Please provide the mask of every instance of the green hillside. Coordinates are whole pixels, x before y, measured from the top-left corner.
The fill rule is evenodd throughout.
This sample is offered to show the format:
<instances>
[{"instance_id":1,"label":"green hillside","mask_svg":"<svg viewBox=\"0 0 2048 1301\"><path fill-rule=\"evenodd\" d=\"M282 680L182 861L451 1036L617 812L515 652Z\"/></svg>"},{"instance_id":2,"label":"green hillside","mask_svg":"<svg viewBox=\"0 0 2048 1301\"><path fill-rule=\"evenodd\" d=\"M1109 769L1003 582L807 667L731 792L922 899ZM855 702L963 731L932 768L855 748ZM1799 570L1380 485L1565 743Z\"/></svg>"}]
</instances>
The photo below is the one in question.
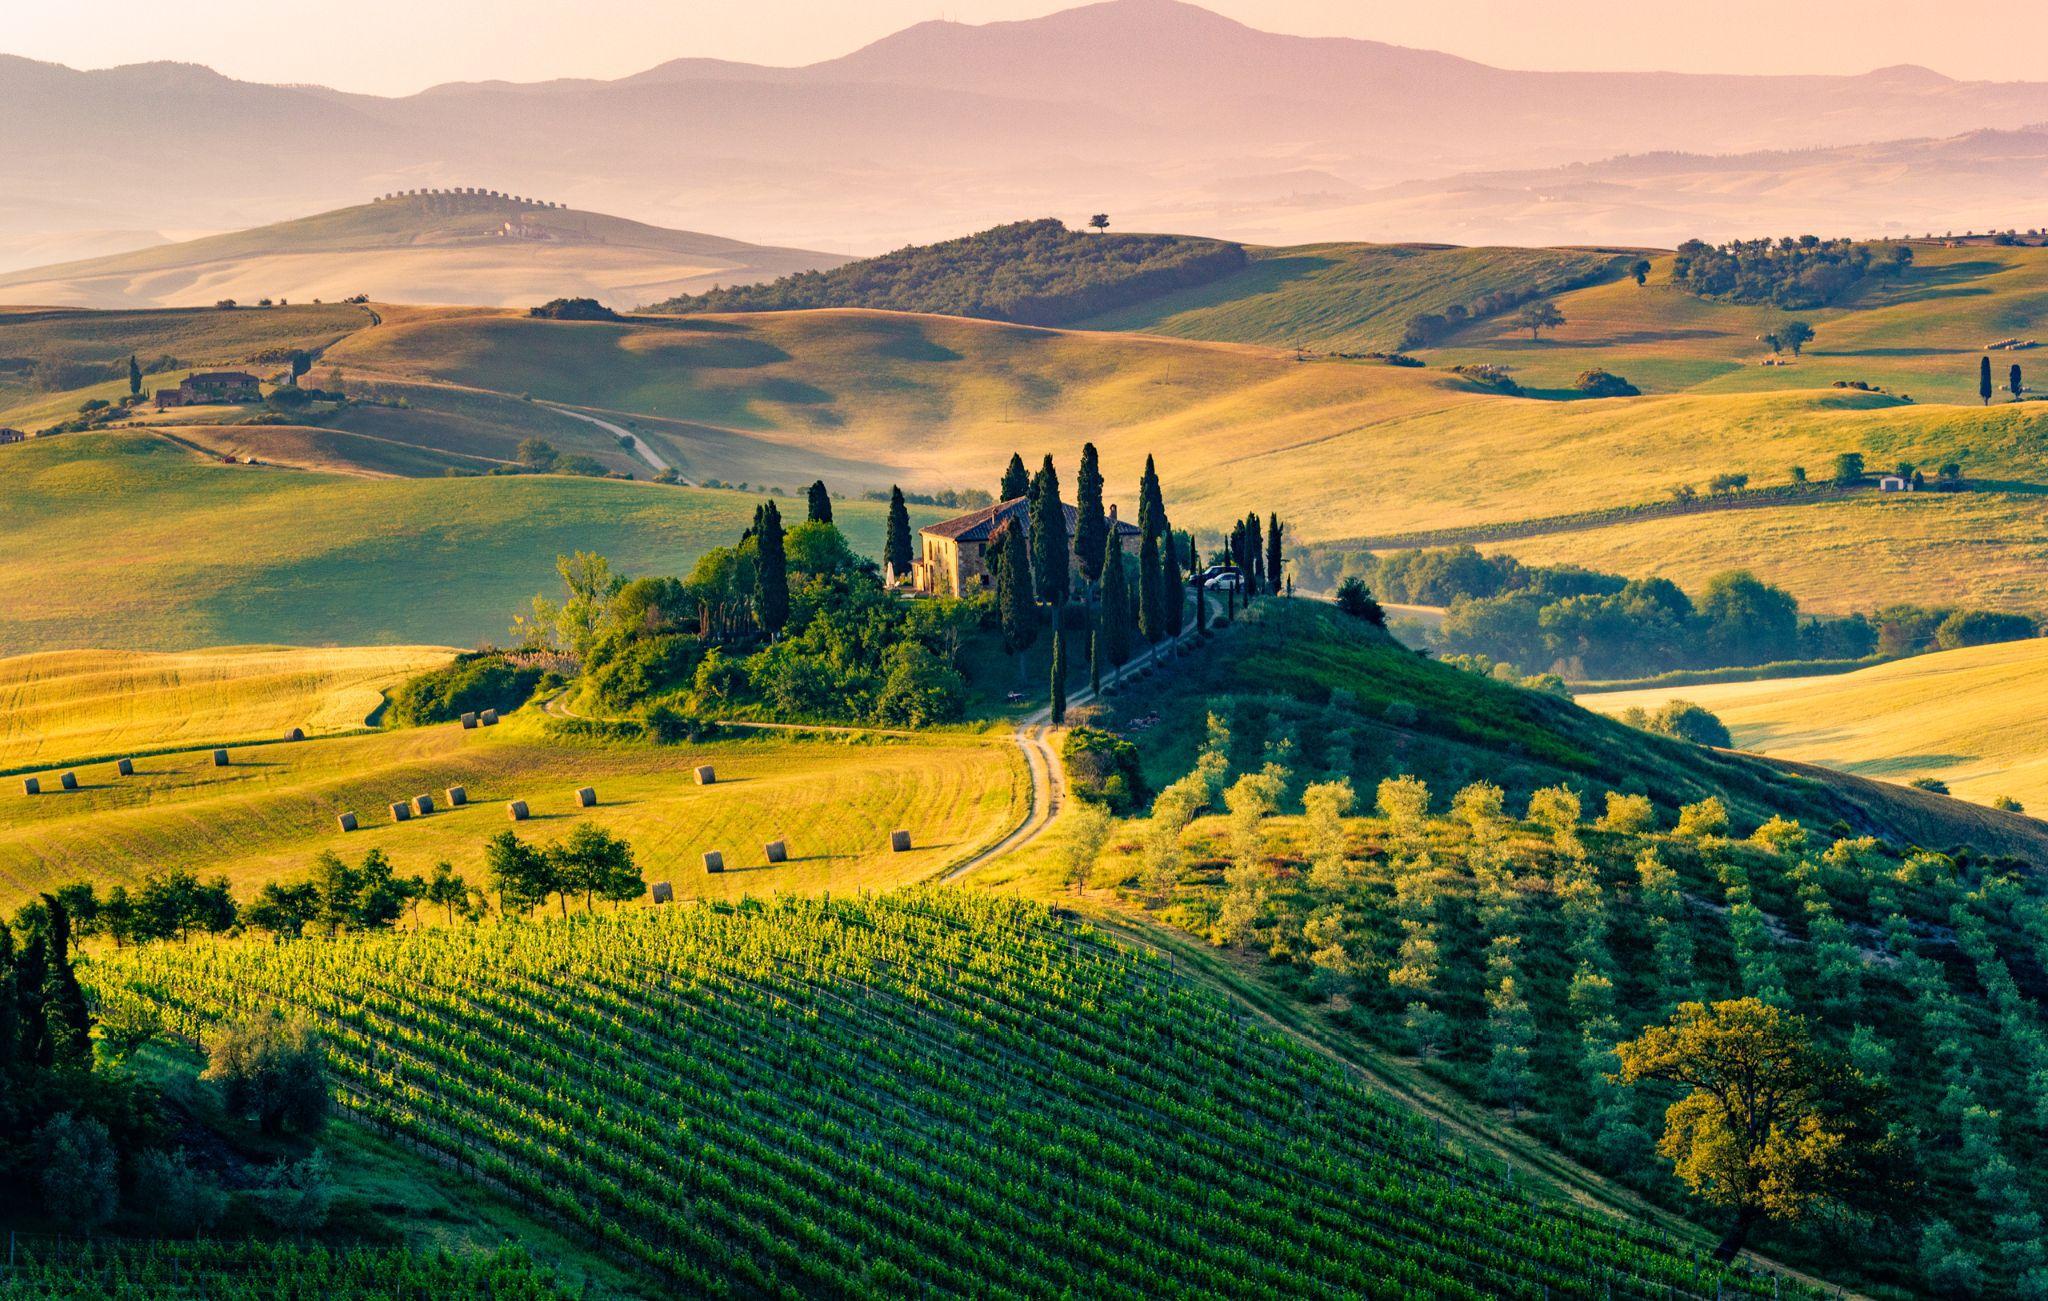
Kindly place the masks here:
<instances>
[{"instance_id":1,"label":"green hillside","mask_svg":"<svg viewBox=\"0 0 2048 1301\"><path fill-rule=\"evenodd\" d=\"M1600 1286L1620 1295L1783 1295L1794 1287L1708 1266L1620 1224L1533 1200L1312 1049L1253 1027L1167 969L1041 908L946 890L833 901L784 897L724 907L637 907L560 921L453 927L380 938L152 946L96 957L84 974L105 1013L139 1012L188 1037L223 1019L277 1005L312 1018L328 1035L347 1107L567 1222L677 1293L1184 1296L1544 1297Z\"/></svg>"},{"instance_id":2,"label":"green hillside","mask_svg":"<svg viewBox=\"0 0 2048 1301\"><path fill-rule=\"evenodd\" d=\"M1492 295L1542 293L1618 273L1615 254L1581 250L1353 244L1321 244L1250 250L1251 264L1232 275L1078 322L1086 328L1327 351L1391 351L1401 343L1409 320L1419 314L1471 308Z\"/></svg>"},{"instance_id":3,"label":"green hillside","mask_svg":"<svg viewBox=\"0 0 2048 1301\"><path fill-rule=\"evenodd\" d=\"M508 620L534 592L553 587L555 556L579 550L603 552L625 572L682 572L701 552L735 538L751 518L758 498L745 494L560 476L377 479L223 464L145 432L67 435L0 449L0 491L18 558L0 577L0 643L15 651L76 647L174 649L225 644L469 644L503 637ZM880 553L885 506L847 501L837 517L854 544L869 554Z\"/></svg>"},{"instance_id":4,"label":"green hillside","mask_svg":"<svg viewBox=\"0 0 2048 1301\"><path fill-rule=\"evenodd\" d=\"M515 1248L463 1253L367 1247L341 1248L260 1242L143 1243L81 1242L22 1243L0 1277L0 1301L150 1301L200 1288L214 1301L263 1301L280 1297L319 1297L331 1301L392 1301L403 1296L492 1297L507 1301L557 1301L588 1294L578 1283L560 1277Z\"/></svg>"}]
</instances>

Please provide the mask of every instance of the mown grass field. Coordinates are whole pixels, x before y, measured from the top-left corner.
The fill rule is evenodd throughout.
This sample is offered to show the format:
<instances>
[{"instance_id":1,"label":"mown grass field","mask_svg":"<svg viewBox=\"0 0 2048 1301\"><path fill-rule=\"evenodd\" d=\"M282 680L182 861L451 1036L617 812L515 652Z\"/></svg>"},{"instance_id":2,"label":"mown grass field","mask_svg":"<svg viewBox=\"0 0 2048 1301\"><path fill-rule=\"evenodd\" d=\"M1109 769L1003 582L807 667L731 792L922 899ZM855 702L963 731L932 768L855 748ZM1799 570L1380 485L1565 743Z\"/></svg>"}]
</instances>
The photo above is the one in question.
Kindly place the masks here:
<instances>
[{"instance_id":1,"label":"mown grass field","mask_svg":"<svg viewBox=\"0 0 2048 1301\"><path fill-rule=\"evenodd\" d=\"M1502 320L1481 323L1440 348L1421 353L1433 363L1495 362L1512 366L1521 382L1535 388L1562 389L1581 371L1597 365L1625 376L1648 392L1746 392L1829 386L1836 380L1862 380L1925 401L1977 405L1977 362L1986 344L2010 337L2034 338L2048 303L2048 255L2041 249L1972 246L1952 249L1916 242L1914 266L1901 277L1874 278L1863 293L1828 308L1790 312L1766 305L1743 305L1700 299L1669 284L1671 256L1656 257L1646 287L1625 279L1561 295L1555 300L1568 322L1534 342ZM1757 365L1772 353L1758 337L1793 318L1809 321L1817 337L1788 368ZM2009 364L2017 362L2048 386L2048 351L1991 352L2001 397Z\"/></svg>"},{"instance_id":2,"label":"mown grass field","mask_svg":"<svg viewBox=\"0 0 2048 1301\"><path fill-rule=\"evenodd\" d=\"M310 649L252 645L179 653L73 651L0 658L0 770L209 743L276 740L294 726L312 736L363 728L382 706L385 692L412 675L447 661L450 652L436 647L407 646Z\"/></svg>"},{"instance_id":3,"label":"mown grass field","mask_svg":"<svg viewBox=\"0 0 2048 1301\"><path fill-rule=\"evenodd\" d=\"M1945 782L1956 797L1982 804L2007 795L2038 811L2048 813L2048 751L2041 743L2048 726L2048 640L2030 640L1916 656L1839 676L1780 679L1586 695L1578 700L1588 708L1612 714L1634 705L1652 709L1672 698L1691 700L1714 712L1728 725L1737 747L1896 782L1931 776Z\"/></svg>"},{"instance_id":4,"label":"mown grass field","mask_svg":"<svg viewBox=\"0 0 2048 1301\"><path fill-rule=\"evenodd\" d=\"M1952 604L2038 614L2048 613L2048 525L2039 495L1916 494L1648 520L1482 546L1482 550L1509 553L1528 563L1571 563L1634 576L1664 575L1695 593L1709 576L1731 568L1747 568L1794 593L1807 613L1870 611L1901 602L1938 606Z\"/></svg>"},{"instance_id":5,"label":"mown grass field","mask_svg":"<svg viewBox=\"0 0 2048 1301\"><path fill-rule=\"evenodd\" d=\"M15 562L0 570L0 645L15 651L80 648L186 649L215 645L471 644L504 637L510 620L536 591L556 590L555 557L581 549L606 554L624 573L683 572L707 549L736 541L759 503L754 495L562 476L379 479L223 464L145 432L58 436L0 449L0 486ZM844 502L835 517L857 549L878 555L887 511L881 503ZM784 517L802 518L801 501L783 503ZM946 513L919 509L914 523Z\"/></svg>"},{"instance_id":6,"label":"mown grass field","mask_svg":"<svg viewBox=\"0 0 2048 1301\"><path fill-rule=\"evenodd\" d=\"M10 906L32 891L79 879L133 884L149 871L179 868L227 877L245 899L264 882L301 875L325 848L358 858L372 847L384 849L400 872L424 872L445 858L481 887L484 842L508 826L507 801L525 799L533 816L517 830L539 843L552 842L586 818L631 841L647 880L672 880L679 896L721 898L778 891L879 889L922 879L1005 833L1021 818L1029 789L1019 752L1006 738L856 739L744 734L686 747L585 740L562 735L535 713L521 713L492 728L463 729L454 724L234 748L232 766L217 769L204 749L137 759L133 777L118 777L111 762L79 767L80 790L28 797L13 778L0 794L0 906ZM466 786L471 804L394 824L388 805L426 793L441 807L447 786ZM790 862L768 866L762 846L786 839ZM572 793L585 784L598 790L598 807L580 810ZM723 851L728 871L707 876L700 855ZM702 762L716 766L718 782L698 787L691 769ZM909 829L914 850L891 853L889 832ZM344 835L335 821L341 811L357 812L362 829Z\"/></svg>"}]
</instances>

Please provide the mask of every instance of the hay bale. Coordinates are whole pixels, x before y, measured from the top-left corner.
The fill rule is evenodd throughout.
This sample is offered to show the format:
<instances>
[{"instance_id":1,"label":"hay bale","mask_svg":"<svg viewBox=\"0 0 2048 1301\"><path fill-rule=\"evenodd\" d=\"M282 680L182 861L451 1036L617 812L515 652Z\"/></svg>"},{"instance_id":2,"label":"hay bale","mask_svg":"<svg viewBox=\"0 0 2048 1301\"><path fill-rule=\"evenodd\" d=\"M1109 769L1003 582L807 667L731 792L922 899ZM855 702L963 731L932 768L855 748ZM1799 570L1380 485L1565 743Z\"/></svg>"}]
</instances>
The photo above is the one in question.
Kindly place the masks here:
<instances>
[{"instance_id":1,"label":"hay bale","mask_svg":"<svg viewBox=\"0 0 2048 1301\"><path fill-rule=\"evenodd\" d=\"M575 792L575 798L578 806L585 808L594 807L598 801L594 787L582 787Z\"/></svg>"},{"instance_id":2,"label":"hay bale","mask_svg":"<svg viewBox=\"0 0 2048 1301\"><path fill-rule=\"evenodd\" d=\"M776 840L767 843L765 849L766 857L770 864L787 862L788 854L786 843L782 840Z\"/></svg>"},{"instance_id":3,"label":"hay bale","mask_svg":"<svg viewBox=\"0 0 2048 1301\"><path fill-rule=\"evenodd\" d=\"M415 812L422 816L431 815L434 811L434 805L430 795L424 793L414 797L412 802Z\"/></svg>"},{"instance_id":4,"label":"hay bale","mask_svg":"<svg viewBox=\"0 0 2048 1301\"><path fill-rule=\"evenodd\" d=\"M216 767L225 767L230 765L229 752L225 749L214 749L212 753L212 764Z\"/></svg>"},{"instance_id":5,"label":"hay bale","mask_svg":"<svg viewBox=\"0 0 2048 1301\"><path fill-rule=\"evenodd\" d=\"M132 776L134 772L133 759L123 758L116 763L117 774L121 776Z\"/></svg>"},{"instance_id":6,"label":"hay bale","mask_svg":"<svg viewBox=\"0 0 2048 1301\"><path fill-rule=\"evenodd\" d=\"M480 723L484 726L495 726L499 720L496 709L485 709L479 716Z\"/></svg>"},{"instance_id":7,"label":"hay bale","mask_svg":"<svg viewBox=\"0 0 2048 1301\"><path fill-rule=\"evenodd\" d=\"M478 715L473 711L461 714L461 725L463 729L472 730L478 725Z\"/></svg>"},{"instance_id":8,"label":"hay bale","mask_svg":"<svg viewBox=\"0 0 2048 1301\"><path fill-rule=\"evenodd\" d=\"M651 889L653 904L660 905L670 903L673 899L673 888L670 882L653 882Z\"/></svg>"},{"instance_id":9,"label":"hay bale","mask_svg":"<svg viewBox=\"0 0 2048 1301\"><path fill-rule=\"evenodd\" d=\"M892 852L905 852L912 848L911 834L906 830L896 830L891 833L890 840L890 845Z\"/></svg>"},{"instance_id":10,"label":"hay bale","mask_svg":"<svg viewBox=\"0 0 2048 1301\"><path fill-rule=\"evenodd\" d=\"M706 873L721 873L725 870L722 852L716 851L710 851L702 855Z\"/></svg>"},{"instance_id":11,"label":"hay bale","mask_svg":"<svg viewBox=\"0 0 2048 1301\"><path fill-rule=\"evenodd\" d=\"M710 765L704 765L694 768L696 784L702 786L715 784L716 776L714 767Z\"/></svg>"},{"instance_id":12,"label":"hay bale","mask_svg":"<svg viewBox=\"0 0 2048 1301\"><path fill-rule=\"evenodd\" d=\"M75 791L78 787L78 781L74 772L67 771L60 775L60 785L64 790Z\"/></svg>"},{"instance_id":13,"label":"hay bale","mask_svg":"<svg viewBox=\"0 0 2048 1301\"><path fill-rule=\"evenodd\" d=\"M23 788L26 795L34 796L41 793L40 779L33 777L23 779Z\"/></svg>"},{"instance_id":14,"label":"hay bale","mask_svg":"<svg viewBox=\"0 0 2048 1301\"><path fill-rule=\"evenodd\" d=\"M399 823L409 820L412 814L411 807L406 803L402 801L393 803L389 806L394 823Z\"/></svg>"},{"instance_id":15,"label":"hay bale","mask_svg":"<svg viewBox=\"0 0 2048 1301\"><path fill-rule=\"evenodd\" d=\"M467 798L466 789L461 786L450 786L445 792L447 803L452 808L467 805Z\"/></svg>"},{"instance_id":16,"label":"hay bale","mask_svg":"<svg viewBox=\"0 0 2048 1301\"><path fill-rule=\"evenodd\" d=\"M525 821L529 816L528 807L525 801L517 800L510 802L507 807L510 820L514 822Z\"/></svg>"},{"instance_id":17,"label":"hay bale","mask_svg":"<svg viewBox=\"0 0 2048 1301\"><path fill-rule=\"evenodd\" d=\"M286 742L298 742L305 740L305 733L302 727L292 727L286 734L284 738Z\"/></svg>"},{"instance_id":18,"label":"hay bale","mask_svg":"<svg viewBox=\"0 0 2048 1301\"><path fill-rule=\"evenodd\" d=\"M358 827L357 815L353 812L343 812L338 815L337 820L341 831L345 833L356 831Z\"/></svg>"}]
</instances>

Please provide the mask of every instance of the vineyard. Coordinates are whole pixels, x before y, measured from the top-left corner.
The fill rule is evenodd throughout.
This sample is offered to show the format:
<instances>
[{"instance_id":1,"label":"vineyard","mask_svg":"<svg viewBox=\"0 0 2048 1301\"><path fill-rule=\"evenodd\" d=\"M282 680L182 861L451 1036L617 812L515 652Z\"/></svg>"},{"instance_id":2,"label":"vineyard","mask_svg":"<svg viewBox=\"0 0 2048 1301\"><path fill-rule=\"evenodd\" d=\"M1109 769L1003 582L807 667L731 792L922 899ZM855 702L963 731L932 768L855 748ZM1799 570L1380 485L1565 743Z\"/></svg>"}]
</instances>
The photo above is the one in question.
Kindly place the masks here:
<instances>
[{"instance_id":1,"label":"vineyard","mask_svg":"<svg viewBox=\"0 0 2048 1301\"><path fill-rule=\"evenodd\" d=\"M434 1297L489 1297L504 1301L543 1301L580 1295L518 1250L463 1254L367 1248L339 1250L316 1246L255 1243L211 1243L81 1244L69 1242L17 1246L0 1272L0 1301L163 1301L167 1298L204 1298L208 1301L414 1301Z\"/></svg>"},{"instance_id":2,"label":"vineyard","mask_svg":"<svg viewBox=\"0 0 2048 1301\"><path fill-rule=\"evenodd\" d=\"M1356 1084L1335 1061L1248 1025L1164 966L1030 904L940 890L853 899L777 898L362 938L153 946L100 956L84 975L106 1013L151 1015L184 1037L271 1005L309 1016L327 1035L343 1101L359 1115L592 1237L678 1293L718 1295L1459 1296L1725 1297L1796 1293L1785 1280L1717 1268L1695 1252L1527 1195L1501 1168L1449 1150L1422 1120Z\"/></svg>"}]
</instances>

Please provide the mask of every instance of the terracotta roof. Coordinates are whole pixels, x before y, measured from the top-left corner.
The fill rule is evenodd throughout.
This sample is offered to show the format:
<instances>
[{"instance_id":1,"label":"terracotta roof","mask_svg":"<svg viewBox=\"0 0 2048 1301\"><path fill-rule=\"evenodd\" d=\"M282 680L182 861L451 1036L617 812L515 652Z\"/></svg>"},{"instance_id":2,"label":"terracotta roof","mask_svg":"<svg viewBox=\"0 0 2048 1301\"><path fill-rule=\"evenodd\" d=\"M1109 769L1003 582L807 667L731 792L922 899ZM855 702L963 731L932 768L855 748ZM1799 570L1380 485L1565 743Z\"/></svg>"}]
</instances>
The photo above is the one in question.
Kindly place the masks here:
<instances>
[{"instance_id":1,"label":"terracotta roof","mask_svg":"<svg viewBox=\"0 0 2048 1301\"><path fill-rule=\"evenodd\" d=\"M1029 498L1019 497L923 527L920 533L962 542L986 542L1001 524L1011 519L1028 517ZM1078 510L1070 504L1062 503L1069 539L1073 536L1078 519ZM1139 529L1120 518L1117 522L1118 532L1127 537L1136 536Z\"/></svg>"}]
</instances>

